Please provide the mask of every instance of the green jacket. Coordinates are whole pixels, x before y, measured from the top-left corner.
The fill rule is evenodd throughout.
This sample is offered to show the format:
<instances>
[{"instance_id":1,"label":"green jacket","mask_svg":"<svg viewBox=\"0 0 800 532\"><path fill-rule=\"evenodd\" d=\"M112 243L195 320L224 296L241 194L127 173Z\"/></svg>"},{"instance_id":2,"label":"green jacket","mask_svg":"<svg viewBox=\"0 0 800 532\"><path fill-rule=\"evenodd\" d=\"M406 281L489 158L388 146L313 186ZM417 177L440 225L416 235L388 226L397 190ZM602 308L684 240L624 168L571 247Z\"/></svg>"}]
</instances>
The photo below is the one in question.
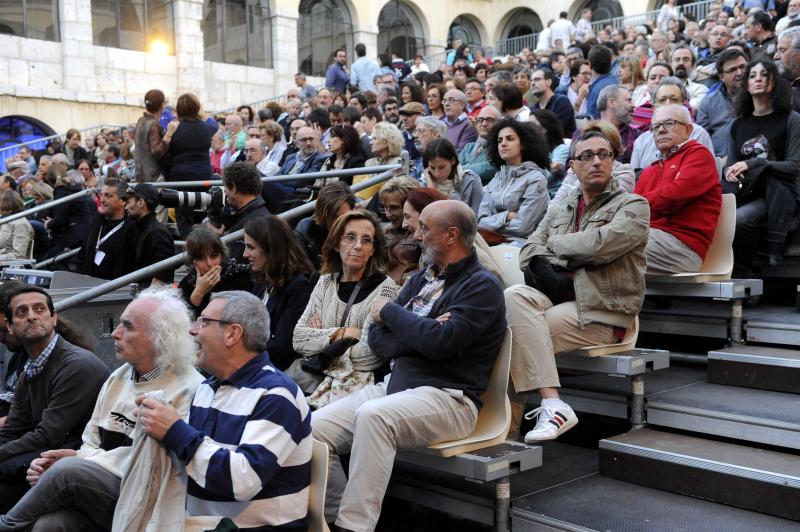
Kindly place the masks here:
<instances>
[{"instance_id":1,"label":"green jacket","mask_svg":"<svg viewBox=\"0 0 800 532\"><path fill-rule=\"evenodd\" d=\"M645 286L644 276L646 268L645 249L649 232L649 205L643 197L619 190L616 180L612 179L604 191L588 204L580 220L578 232L574 231L577 206L581 192L578 188L563 200L552 204L536 230L527 240L520 253L520 267L525 270L531 258L539 255L547 257L551 263L574 272L573 279L580 327L596 322L626 328L632 326L635 316L639 313L644 298Z\"/></svg>"}]
</instances>

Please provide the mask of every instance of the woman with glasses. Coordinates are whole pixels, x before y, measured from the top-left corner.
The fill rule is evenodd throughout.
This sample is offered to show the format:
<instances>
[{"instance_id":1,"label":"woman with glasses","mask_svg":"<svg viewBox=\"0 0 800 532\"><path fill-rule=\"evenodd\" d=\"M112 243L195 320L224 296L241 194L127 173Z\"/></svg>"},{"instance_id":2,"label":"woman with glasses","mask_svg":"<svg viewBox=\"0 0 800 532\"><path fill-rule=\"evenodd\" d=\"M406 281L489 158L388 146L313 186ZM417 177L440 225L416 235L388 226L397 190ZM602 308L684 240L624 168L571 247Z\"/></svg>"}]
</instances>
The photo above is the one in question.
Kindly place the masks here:
<instances>
[{"instance_id":1,"label":"woman with glasses","mask_svg":"<svg viewBox=\"0 0 800 532\"><path fill-rule=\"evenodd\" d=\"M281 370L285 370L299 357L292 345L294 329L309 300L312 288L309 277L313 270L312 266L303 250L294 238L288 223L281 218L273 215L269 215L246 222L244 238L245 247L243 258L249 262L254 284L254 294L262 298L266 306L270 319L270 336L267 346L271 362Z\"/></svg>"},{"instance_id":2,"label":"woman with glasses","mask_svg":"<svg viewBox=\"0 0 800 532\"><path fill-rule=\"evenodd\" d=\"M573 62L570 68L570 83L567 89L567 96L572 104L576 117L581 117L586 115L587 98L589 91L589 83L591 79L591 69L588 61L582 59L578 59Z\"/></svg>"},{"instance_id":3,"label":"woman with glasses","mask_svg":"<svg viewBox=\"0 0 800 532\"><path fill-rule=\"evenodd\" d=\"M354 209L356 205L356 198L348 185L341 180L324 186L320 191L316 201L314 215L301 220L295 228L294 235L314 267L315 271L319 271L322 266L322 248L331 228L339 216Z\"/></svg>"},{"instance_id":4,"label":"woman with glasses","mask_svg":"<svg viewBox=\"0 0 800 532\"><path fill-rule=\"evenodd\" d=\"M308 403L316 409L376 382L374 372L384 366L384 361L373 352L367 342L369 328L372 322L370 311L373 301L379 297L395 300L398 290L396 284L382 272L387 259L384 238L377 217L368 211L358 209L342 214L335 222L324 245L322 274L313 290L309 302L294 331L293 348L307 360L326 350L344 353L333 357L328 364L321 364L317 375L312 374L308 369L297 371L303 362L293 364L290 374L308 394Z\"/></svg>"},{"instance_id":5,"label":"woman with glasses","mask_svg":"<svg viewBox=\"0 0 800 532\"><path fill-rule=\"evenodd\" d=\"M781 76L775 63L765 58L757 58L749 63L742 80L742 88L733 105L737 117L731 124L724 177L730 189L737 192L737 223L734 244L735 261L740 275L752 275L753 260L762 242L762 229L765 222L767 227L765 247L769 265L777 264L782 258L787 237L790 230L798 225L800 193L800 114L792 110L792 91L788 82Z\"/></svg>"},{"instance_id":6,"label":"woman with glasses","mask_svg":"<svg viewBox=\"0 0 800 532\"><path fill-rule=\"evenodd\" d=\"M497 244L504 240L521 245L533 231L547 208L549 197L545 172L549 165L549 152L545 138L528 123L507 117L498 123L490 133L488 145L489 159L500 170L484 189L484 194L478 213L478 226L488 243Z\"/></svg>"}]
</instances>

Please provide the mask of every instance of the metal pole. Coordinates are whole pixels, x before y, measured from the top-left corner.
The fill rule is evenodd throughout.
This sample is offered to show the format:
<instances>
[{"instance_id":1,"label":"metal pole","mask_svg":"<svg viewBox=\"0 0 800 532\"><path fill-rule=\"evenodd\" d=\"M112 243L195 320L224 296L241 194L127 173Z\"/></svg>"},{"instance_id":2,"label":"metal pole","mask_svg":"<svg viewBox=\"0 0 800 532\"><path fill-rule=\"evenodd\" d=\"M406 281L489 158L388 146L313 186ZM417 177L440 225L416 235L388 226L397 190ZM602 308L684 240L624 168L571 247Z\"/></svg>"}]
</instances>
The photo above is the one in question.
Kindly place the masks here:
<instances>
[{"instance_id":1,"label":"metal pole","mask_svg":"<svg viewBox=\"0 0 800 532\"><path fill-rule=\"evenodd\" d=\"M78 254L81 248L70 250L51 258L45 260L36 264L34 264L33 269L38 269L45 266L70 258Z\"/></svg>"},{"instance_id":2,"label":"metal pole","mask_svg":"<svg viewBox=\"0 0 800 532\"><path fill-rule=\"evenodd\" d=\"M510 477L502 477L495 481L495 532L507 532L509 529L510 492Z\"/></svg>"},{"instance_id":3,"label":"metal pole","mask_svg":"<svg viewBox=\"0 0 800 532\"><path fill-rule=\"evenodd\" d=\"M2 218L0 218L0 225L22 218L24 218L34 213L50 209L54 206L70 202L83 196L90 195L98 190L94 188L90 188L69 195L19 212Z\"/></svg>"},{"instance_id":4,"label":"metal pole","mask_svg":"<svg viewBox=\"0 0 800 532\"><path fill-rule=\"evenodd\" d=\"M630 421L633 429L639 429L644 427L644 401L645 397L644 390L644 378L643 374L640 374L631 376L631 389L632 393L631 402L631 416Z\"/></svg>"},{"instance_id":5,"label":"metal pole","mask_svg":"<svg viewBox=\"0 0 800 532\"><path fill-rule=\"evenodd\" d=\"M304 181L325 178L335 178L368 174L375 174L391 170L395 170L402 167L402 164L397 164L339 170L323 172L315 172L300 174L264 177L260 178L262 182L280 182L300 180ZM190 181L168 182L162 181L148 183L157 188L171 188L200 187L223 186L223 180L206 180L204 181Z\"/></svg>"},{"instance_id":6,"label":"metal pole","mask_svg":"<svg viewBox=\"0 0 800 532\"><path fill-rule=\"evenodd\" d=\"M174 268L186 261L187 256L184 252L108 282L57 302L55 306L57 311L62 311L131 284L150 277L157 272L167 268ZM357 184L352 187L353 192L358 192L380 183L392 177L394 173L389 170ZM315 201L300 206L280 214L279 216L285 219L290 219L313 212L315 205ZM226 243L234 241L243 237L245 231L242 229L222 237L222 242Z\"/></svg>"}]
</instances>

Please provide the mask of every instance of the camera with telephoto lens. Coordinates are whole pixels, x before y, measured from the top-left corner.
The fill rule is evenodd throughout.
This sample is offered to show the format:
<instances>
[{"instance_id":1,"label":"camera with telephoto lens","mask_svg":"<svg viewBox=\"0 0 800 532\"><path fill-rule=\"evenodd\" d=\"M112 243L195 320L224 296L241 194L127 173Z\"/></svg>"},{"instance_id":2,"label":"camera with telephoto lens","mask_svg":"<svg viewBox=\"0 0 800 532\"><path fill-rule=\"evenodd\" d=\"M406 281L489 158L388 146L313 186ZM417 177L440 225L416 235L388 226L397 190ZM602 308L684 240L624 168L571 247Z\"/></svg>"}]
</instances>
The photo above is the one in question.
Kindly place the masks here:
<instances>
[{"instance_id":1,"label":"camera with telephoto lens","mask_svg":"<svg viewBox=\"0 0 800 532\"><path fill-rule=\"evenodd\" d=\"M172 189L161 189L159 192L159 204L168 207L187 207L195 210L204 212L210 223L218 227L223 226L225 215L225 205L223 192L221 187L211 187L208 192L185 191Z\"/></svg>"}]
</instances>

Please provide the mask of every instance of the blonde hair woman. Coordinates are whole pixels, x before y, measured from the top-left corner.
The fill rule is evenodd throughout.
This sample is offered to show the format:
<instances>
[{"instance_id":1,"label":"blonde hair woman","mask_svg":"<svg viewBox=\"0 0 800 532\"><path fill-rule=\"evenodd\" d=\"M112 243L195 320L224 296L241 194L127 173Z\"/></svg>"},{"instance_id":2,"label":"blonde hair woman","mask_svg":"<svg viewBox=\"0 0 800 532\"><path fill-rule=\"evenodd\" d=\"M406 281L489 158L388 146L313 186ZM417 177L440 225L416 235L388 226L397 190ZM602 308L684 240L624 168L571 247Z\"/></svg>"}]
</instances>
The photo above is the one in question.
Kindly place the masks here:
<instances>
[{"instance_id":1,"label":"blonde hair woman","mask_svg":"<svg viewBox=\"0 0 800 532\"><path fill-rule=\"evenodd\" d=\"M374 126L371 144L371 148L375 157L366 160L365 167L379 166L402 163L400 155L404 145L404 140L401 132L396 126L388 122L379 122ZM380 183L361 191L356 194L358 198L369 200L381 187ZM373 174L357 176L353 181L353 184L369 179ZM402 175L402 168L395 171L394 175Z\"/></svg>"}]
</instances>

